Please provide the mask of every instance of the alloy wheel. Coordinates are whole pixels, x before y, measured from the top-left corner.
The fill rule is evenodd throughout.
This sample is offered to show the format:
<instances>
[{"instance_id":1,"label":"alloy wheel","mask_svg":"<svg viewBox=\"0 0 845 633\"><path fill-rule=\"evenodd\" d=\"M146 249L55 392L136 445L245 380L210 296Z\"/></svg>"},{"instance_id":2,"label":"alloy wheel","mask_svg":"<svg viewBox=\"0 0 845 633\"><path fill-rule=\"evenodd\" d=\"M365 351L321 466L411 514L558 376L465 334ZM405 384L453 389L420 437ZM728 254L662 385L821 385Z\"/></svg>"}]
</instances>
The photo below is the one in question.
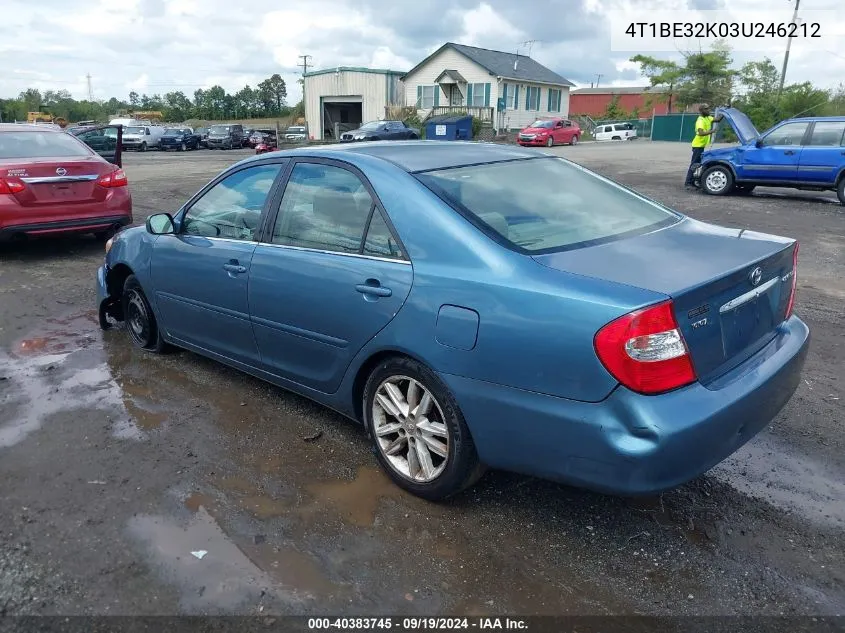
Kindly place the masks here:
<instances>
[{"instance_id":1,"label":"alloy wheel","mask_svg":"<svg viewBox=\"0 0 845 633\"><path fill-rule=\"evenodd\" d=\"M431 482L442 474L449 460L450 435L441 406L429 390L420 382L407 376L391 376L380 384L373 399L372 410L373 429L378 448L392 469L403 477L417 483Z\"/></svg>"}]
</instances>

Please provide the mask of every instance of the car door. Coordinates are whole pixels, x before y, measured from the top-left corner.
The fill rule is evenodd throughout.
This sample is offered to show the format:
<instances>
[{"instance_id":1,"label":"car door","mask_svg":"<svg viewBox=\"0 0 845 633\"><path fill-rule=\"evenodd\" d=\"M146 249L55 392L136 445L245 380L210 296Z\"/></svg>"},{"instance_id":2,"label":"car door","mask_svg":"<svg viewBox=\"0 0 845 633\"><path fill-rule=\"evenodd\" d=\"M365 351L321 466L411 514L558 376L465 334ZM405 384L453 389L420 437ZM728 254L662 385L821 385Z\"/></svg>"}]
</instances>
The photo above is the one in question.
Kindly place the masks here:
<instances>
[{"instance_id":1,"label":"car door","mask_svg":"<svg viewBox=\"0 0 845 633\"><path fill-rule=\"evenodd\" d=\"M563 125L563 121L555 121L551 130L551 134L556 144L561 144L565 142L565 137Z\"/></svg>"},{"instance_id":2,"label":"car door","mask_svg":"<svg viewBox=\"0 0 845 633\"><path fill-rule=\"evenodd\" d=\"M275 219L254 253L250 275L249 300L253 325L264 370L327 394L336 391L351 361L361 348L389 323L402 306L411 288L414 273L405 253L372 189L360 172L342 162L326 159L296 159L283 192Z\"/></svg>"},{"instance_id":3,"label":"car door","mask_svg":"<svg viewBox=\"0 0 845 633\"><path fill-rule=\"evenodd\" d=\"M82 132L76 134L75 136L91 148L95 152L111 163L122 167L122 125L109 125L89 128Z\"/></svg>"},{"instance_id":4,"label":"car door","mask_svg":"<svg viewBox=\"0 0 845 633\"><path fill-rule=\"evenodd\" d=\"M740 179L764 182L798 181L798 170L802 149L802 143L809 129L810 123L803 121L791 121L774 128L753 144L746 147L742 153Z\"/></svg>"},{"instance_id":5,"label":"car door","mask_svg":"<svg viewBox=\"0 0 845 633\"><path fill-rule=\"evenodd\" d=\"M155 241L151 261L151 273L155 299L165 331L178 343L186 343L236 361L255 366L260 360L249 317L248 290L250 267L258 231L264 219L271 191L285 161L264 164L247 165L218 179L205 189L176 216L176 232L172 235L162 235Z\"/></svg>"},{"instance_id":6,"label":"car door","mask_svg":"<svg viewBox=\"0 0 845 633\"><path fill-rule=\"evenodd\" d=\"M802 150L799 165L799 177L803 181L833 186L839 173L845 166L845 120L840 121L817 121L813 124L807 143Z\"/></svg>"}]
</instances>

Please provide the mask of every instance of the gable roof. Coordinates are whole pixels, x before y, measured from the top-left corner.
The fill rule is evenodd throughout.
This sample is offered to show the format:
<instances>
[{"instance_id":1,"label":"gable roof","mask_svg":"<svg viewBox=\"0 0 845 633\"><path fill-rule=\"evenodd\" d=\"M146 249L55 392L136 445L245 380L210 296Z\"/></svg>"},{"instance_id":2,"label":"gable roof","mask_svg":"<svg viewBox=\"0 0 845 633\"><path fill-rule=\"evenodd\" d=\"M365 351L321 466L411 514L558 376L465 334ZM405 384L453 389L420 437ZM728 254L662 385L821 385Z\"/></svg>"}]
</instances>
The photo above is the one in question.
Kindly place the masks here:
<instances>
[{"instance_id":1,"label":"gable roof","mask_svg":"<svg viewBox=\"0 0 845 633\"><path fill-rule=\"evenodd\" d=\"M435 83L439 83L443 78L447 76L457 82L466 83L466 79L456 70L450 70L446 69L440 74L435 81Z\"/></svg>"},{"instance_id":2,"label":"gable roof","mask_svg":"<svg viewBox=\"0 0 845 633\"><path fill-rule=\"evenodd\" d=\"M571 82L527 56L447 42L423 60L402 77L403 81L438 54L447 48L451 48L469 59L486 70L492 75L510 79L566 86L575 86ZM513 68L516 61L516 69Z\"/></svg>"},{"instance_id":3,"label":"gable roof","mask_svg":"<svg viewBox=\"0 0 845 633\"><path fill-rule=\"evenodd\" d=\"M649 86L637 87L619 87L609 86L607 87L579 88L571 91L571 95L586 94L634 94L657 93L667 92L667 88L663 86L657 86L653 87Z\"/></svg>"}]
</instances>

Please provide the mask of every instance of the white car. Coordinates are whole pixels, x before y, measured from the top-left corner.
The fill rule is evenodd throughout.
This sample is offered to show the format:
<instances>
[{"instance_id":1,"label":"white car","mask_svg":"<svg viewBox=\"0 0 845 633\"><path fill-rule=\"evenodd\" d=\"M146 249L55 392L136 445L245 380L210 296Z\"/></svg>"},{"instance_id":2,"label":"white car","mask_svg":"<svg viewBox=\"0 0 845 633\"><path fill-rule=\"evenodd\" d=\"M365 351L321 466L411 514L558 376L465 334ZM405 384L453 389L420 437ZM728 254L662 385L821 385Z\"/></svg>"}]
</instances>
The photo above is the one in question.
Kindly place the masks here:
<instances>
[{"instance_id":1,"label":"white car","mask_svg":"<svg viewBox=\"0 0 845 633\"><path fill-rule=\"evenodd\" d=\"M146 151L147 149L159 147L161 138L164 134L165 128L162 126L142 125L125 127L123 131L122 144L127 149L134 149L140 151Z\"/></svg>"},{"instance_id":2,"label":"white car","mask_svg":"<svg viewBox=\"0 0 845 633\"><path fill-rule=\"evenodd\" d=\"M633 140L637 138L637 131L631 123L617 123L613 124L607 124L596 126L595 135L595 141L626 140Z\"/></svg>"}]
</instances>

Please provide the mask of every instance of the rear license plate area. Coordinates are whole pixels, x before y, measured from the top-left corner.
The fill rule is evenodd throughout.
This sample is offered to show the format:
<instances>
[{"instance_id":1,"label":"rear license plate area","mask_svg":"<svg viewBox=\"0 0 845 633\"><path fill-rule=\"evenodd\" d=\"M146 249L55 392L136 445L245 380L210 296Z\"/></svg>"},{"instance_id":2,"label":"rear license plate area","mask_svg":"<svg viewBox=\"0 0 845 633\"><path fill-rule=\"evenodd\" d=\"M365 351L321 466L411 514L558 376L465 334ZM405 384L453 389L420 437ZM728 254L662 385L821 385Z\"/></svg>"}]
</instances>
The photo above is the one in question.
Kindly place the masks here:
<instances>
[{"instance_id":1,"label":"rear license plate area","mask_svg":"<svg viewBox=\"0 0 845 633\"><path fill-rule=\"evenodd\" d=\"M771 292L765 292L735 308L721 313L722 337L725 357L729 358L741 352L764 336L772 331L774 327L774 312L771 300Z\"/></svg>"}]
</instances>

